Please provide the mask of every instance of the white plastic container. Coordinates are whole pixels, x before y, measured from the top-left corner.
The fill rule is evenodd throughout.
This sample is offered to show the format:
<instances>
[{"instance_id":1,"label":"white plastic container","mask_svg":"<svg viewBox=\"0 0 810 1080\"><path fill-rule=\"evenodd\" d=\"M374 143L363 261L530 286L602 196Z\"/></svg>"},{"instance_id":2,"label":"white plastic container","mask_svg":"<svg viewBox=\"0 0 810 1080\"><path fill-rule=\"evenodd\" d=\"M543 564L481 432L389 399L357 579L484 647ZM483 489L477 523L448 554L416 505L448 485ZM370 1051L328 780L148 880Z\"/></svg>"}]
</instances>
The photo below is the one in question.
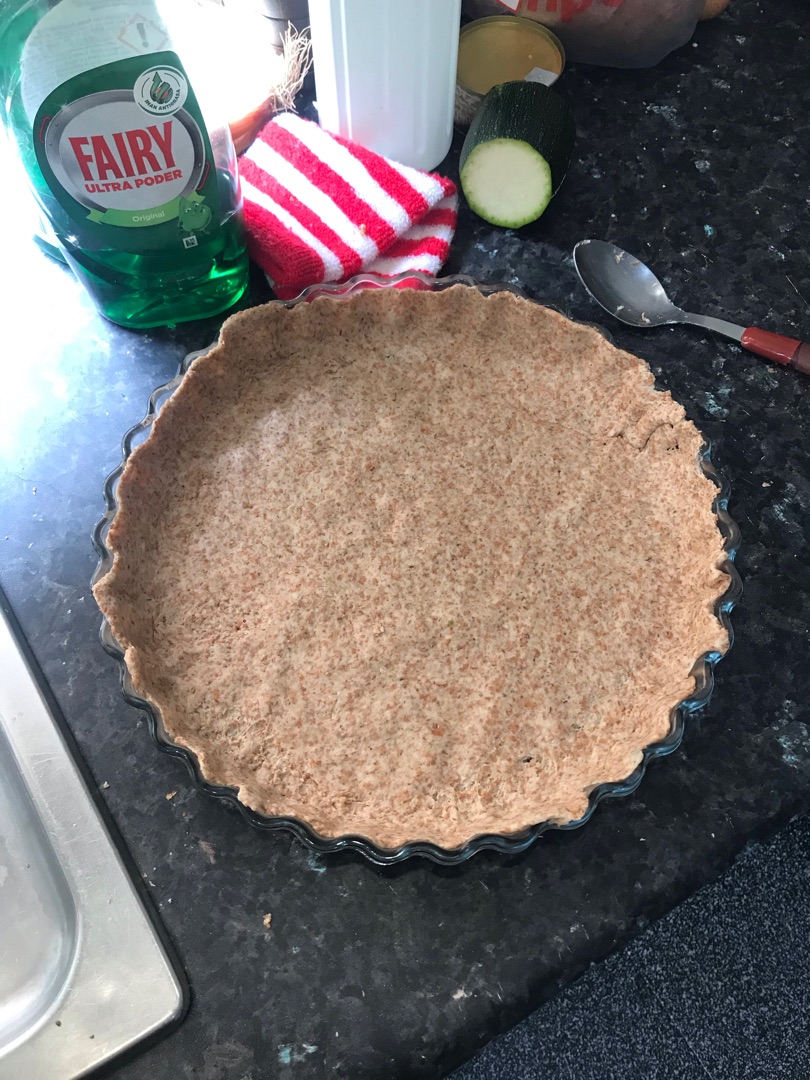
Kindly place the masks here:
<instances>
[{"instance_id":1,"label":"white plastic container","mask_svg":"<svg viewBox=\"0 0 810 1080\"><path fill-rule=\"evenodd\" d=\"M461 0L309 0L310 19L319 121L324 129L355 141L402 164L428 170L437 167L449 150L452 136Z\"/></svg>"}]
</instances>

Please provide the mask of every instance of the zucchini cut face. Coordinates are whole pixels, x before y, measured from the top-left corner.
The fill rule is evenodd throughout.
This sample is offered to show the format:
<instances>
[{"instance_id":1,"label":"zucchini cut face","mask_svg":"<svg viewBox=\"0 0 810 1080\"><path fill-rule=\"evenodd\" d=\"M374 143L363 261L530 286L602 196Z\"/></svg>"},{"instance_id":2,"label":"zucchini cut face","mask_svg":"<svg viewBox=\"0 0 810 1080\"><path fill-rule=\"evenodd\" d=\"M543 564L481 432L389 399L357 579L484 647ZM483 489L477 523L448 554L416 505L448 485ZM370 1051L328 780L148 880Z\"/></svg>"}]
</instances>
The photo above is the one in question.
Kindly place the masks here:
<instances>
[{"instance_id":1,"label":"zucchini cut face","mask_svg":"<svg viewBox=\"0 0 810 1080\"><path fill-rule=\"evenodd\" d=\"M575 126L571 112L565 100L549 88L535 82L514 81L494 86L485 97L471 124L462 148L460 162L461 186L472 209L491 224L514 228L531 223L541 216L566 175L575 139Z\"/></svg>"},{"instance_id":2,"label":"zucchini cut face","mask_svg":"<svg viewBox=\"0 0 810 1080\"><path fill-rule=\"evenodd\" d=\"M553 193L552 171L548 161L526 141L510 138L496 138L479 144L471 150L461 170L461 185L471 209L490 224L511 228L518 228L534 221L542 215L551 200Z\"/></svg>"}]
</instances>

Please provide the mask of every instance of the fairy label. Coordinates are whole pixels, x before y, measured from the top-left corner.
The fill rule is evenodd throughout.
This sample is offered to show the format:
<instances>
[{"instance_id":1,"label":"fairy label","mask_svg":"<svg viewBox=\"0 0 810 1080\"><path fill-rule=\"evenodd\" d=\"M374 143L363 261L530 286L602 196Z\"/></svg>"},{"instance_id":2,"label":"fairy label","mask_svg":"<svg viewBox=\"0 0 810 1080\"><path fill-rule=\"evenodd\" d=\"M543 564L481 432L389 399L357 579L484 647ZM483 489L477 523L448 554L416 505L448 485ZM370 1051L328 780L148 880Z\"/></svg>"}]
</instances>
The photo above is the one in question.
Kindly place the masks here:
<instances>
[{"instance_id":1,"label":"fairy label","mask_svg":"<svg viewBox=\"0 0 810 1080\"><path fill-rule=\"evenodd\" d=\"M209 141L194 93L176 53L167 52L118 60L74 76L51 91L37 109L34 124L34 143L38 164L53 195L71 217L91 230L104 229L104 243L132 250L133 236L122 237L123 230L150 230L144 240L151 251L157 246L196 246L188 240L218 217L219 203Z\"/></svg>"}]
</instances>

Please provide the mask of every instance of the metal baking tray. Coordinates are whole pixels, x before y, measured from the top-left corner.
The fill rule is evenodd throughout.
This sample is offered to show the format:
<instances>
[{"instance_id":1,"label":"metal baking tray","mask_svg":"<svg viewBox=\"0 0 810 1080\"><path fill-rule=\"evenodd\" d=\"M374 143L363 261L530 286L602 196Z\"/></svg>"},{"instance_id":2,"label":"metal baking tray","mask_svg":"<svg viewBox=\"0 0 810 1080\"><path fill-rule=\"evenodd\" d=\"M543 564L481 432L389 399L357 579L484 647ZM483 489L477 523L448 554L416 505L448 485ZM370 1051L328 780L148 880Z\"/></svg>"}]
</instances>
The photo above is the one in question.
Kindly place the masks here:
<instances>
[{"instance_id":1,"label":"metal baking tray","mask_svg":"<svg viewBox=\"0 0 810 1080\"><path fill-rule=\"evenodd\" d=\"M86 784L54 708L26 656L27 648L12 629L13 615L0 592L0 1080L67 1080L85 1075L183 1016L188 996Z\"/></svg>"}]
</instances>

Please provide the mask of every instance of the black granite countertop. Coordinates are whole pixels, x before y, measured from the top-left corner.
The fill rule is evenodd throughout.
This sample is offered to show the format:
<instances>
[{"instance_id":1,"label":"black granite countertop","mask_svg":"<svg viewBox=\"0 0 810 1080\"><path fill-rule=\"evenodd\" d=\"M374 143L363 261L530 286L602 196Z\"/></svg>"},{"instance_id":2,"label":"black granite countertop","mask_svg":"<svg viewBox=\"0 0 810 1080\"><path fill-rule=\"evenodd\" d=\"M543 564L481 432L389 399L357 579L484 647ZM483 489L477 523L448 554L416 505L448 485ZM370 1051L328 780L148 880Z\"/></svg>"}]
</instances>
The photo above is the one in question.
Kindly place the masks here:
<instances>
[{"instance_id":1,"label":"black granite countertop","mask_svg":"<svg viewBox=\"0 0 810 1080\"><path fill-rule=\"evenodd\" d=\"M436 1077L450 1070L556 990L726 868L743 846L810 806L810 590L806 541L810 511L810 379L774 367L719 338L681 327L645 332L610 326L616 343L642 356L712 442L716 462L733 484L731 510L744 535L738 563L747 591L733 618L738 640L719 668L710 707L690 720L682 750L651 768L636 796L603 804L584 830L547 836L519 859L483 854L456 870L416 861L382 872L353 855L319 859L287 836L252 832L236 812L197 793L180 763L155 751L142 716L121 700L116 665L98 644L99 615L88 586L96 562L89 535L103 508L102 480L119 461L121 435L142 416L150 390L173 375L183 354L215 338L218 320L136 335L97 317L66 270L38 252L19 223L9 220L5 250L3 394L0 404L0 580L178 951L194 995L186 1022L158 1045L114 1072L120 1080L209 1080ZM648 73L570 67L559 87L575 108L580 140L566 185L540 222L517 233L492 228L463 210L448 271L510 281L588 321L603 321L575 279L570 252L586 235L614 240L651 263L678 303L797 336L810 333L807 5L801 0L735 0L725 17L700 26L692 42ZM257 276L247 304L268 296Z\"/></svg>"}]
</instances>

